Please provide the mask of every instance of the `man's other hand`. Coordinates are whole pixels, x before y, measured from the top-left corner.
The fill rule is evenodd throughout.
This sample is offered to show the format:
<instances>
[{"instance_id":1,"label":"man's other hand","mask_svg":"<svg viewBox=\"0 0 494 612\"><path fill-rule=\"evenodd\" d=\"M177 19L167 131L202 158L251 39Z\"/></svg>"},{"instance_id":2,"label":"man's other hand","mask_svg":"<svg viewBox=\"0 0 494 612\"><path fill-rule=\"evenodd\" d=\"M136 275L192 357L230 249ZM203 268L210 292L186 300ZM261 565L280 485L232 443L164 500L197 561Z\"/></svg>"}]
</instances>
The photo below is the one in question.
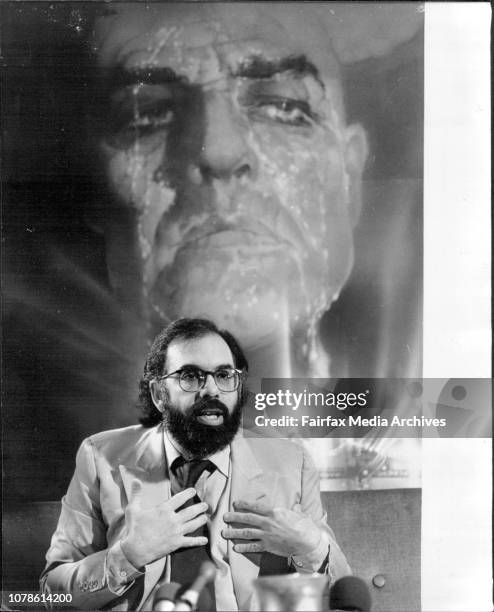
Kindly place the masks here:
<instances>
[{"instance_id":1,"label":"man's other hand","mask_svg":"<svg viewBox=\"0 0 494 612\"><path fill-rule=\"evenodd\" d=\"M224 529L222 534L226 539L237 540L247 540L248 542L234 544L234 550L240 553L261 552L265 551L282 556L303 555L310 553L318 546L321 536L320 530L311 518L302 512L300 505L296 505L293 510L280 507L274 507L258 502L249 502L241 500L232 503L236 511L225 513L224 518L225 523L241 525Z\"/></svg>"},{"instance_id":2,"label":"man's other hand","mask_svg":"<svg viewBox=\"0 0 494 612\"><path fill-rule=\"evenodd\" d=\"M207 523L206 511L209 506L203 502L197 503L178 511L184 503L193 498L196 493L193 488L186 489L160 504L150 507L145 507L140 484L136 482L132 486L131 499L125 511L126 532L121 541L122 550L128 561L138 569L173 552L179 548L206 545L208 541L206 537L200 536L186 536Z\"/></svg>"}]
</instances>

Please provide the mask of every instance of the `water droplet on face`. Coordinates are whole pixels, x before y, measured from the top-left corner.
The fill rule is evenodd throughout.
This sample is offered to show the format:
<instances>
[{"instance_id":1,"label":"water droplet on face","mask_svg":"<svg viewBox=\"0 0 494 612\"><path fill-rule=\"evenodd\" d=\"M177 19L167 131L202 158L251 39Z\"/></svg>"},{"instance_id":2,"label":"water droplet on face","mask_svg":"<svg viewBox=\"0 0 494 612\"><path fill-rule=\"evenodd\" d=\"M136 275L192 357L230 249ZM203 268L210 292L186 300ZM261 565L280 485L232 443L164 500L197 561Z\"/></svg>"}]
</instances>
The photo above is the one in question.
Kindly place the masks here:
<instances>
[{"instance_id":1,"label":"water droplet on face","mask_svg":"<svg viewBox=\"0 0 494 612\"><path fill-rule=\"evenodd\" d=\"M272 328L284 326L288 329L296 322L306 331L306 352L314 360L320 352L315 345L315 329L321 314L330 302L326 266L320 265L329 261L328 248L321 248L327 236L325 218L333 203L327 194L333 192L329 149L334 147L322 126L312 140L296 134L296 130L276 126L248 124L247 140L259 163L260 171L254 182L246 173L237 180L238 191L253 196L237 200L233 197L221 199L221 193L215 194L211 206L236 207L237 213L255 218L269 217L274 231L280 230L279 216L271 212L276 208L285 212L304 237L304 245L293 242L291 249L280 250L278 269L270 260L271 287L263 279L264 254L259 254L256 263L259 269L253 271L252 260L245 251L230 249L223 275L230 275L235 287L232 292L226 293L220 283L210 282L207 296L200 292L202 280L188 281L192 295L196 290L198 300L216 306L213 293L218 292L218 303L223 301L236 311L245 309L243 297L248 296L247 306L252 312L251 328L255 329L257 321L271 311ZM176 202L175 193L167 187L160 164L136 139L127 168L129 174L126 178L133 196L126 199L140 213L138 225L138 245L145 264L144 283L146 292L164 266L173 264L183 233L177 222L175 230L161 228L163 239L156 245L156 234L162 218ZM149 63L158 65L164 58L160 55L167 45L175 48L175 61L180 62L191 83L197 77L205 60L189 52L184 29L175 27L162 27L146 41ZM190 266L208 271L214 277L205 248L200 258L189 257ZM279 306L278 295L282 291L287 291L288 314L272 309L273 305ZM195 273L185 268L183 275L189 277ZM254 281L260 277L263 283L258 287ZM159 152L160 156L166 156L166 149ZM197 210L198 215L209 211ZM134 94L139 92L136 84ZM197 209L203 205L199 200Z\"/></svg>"}]
</instances>

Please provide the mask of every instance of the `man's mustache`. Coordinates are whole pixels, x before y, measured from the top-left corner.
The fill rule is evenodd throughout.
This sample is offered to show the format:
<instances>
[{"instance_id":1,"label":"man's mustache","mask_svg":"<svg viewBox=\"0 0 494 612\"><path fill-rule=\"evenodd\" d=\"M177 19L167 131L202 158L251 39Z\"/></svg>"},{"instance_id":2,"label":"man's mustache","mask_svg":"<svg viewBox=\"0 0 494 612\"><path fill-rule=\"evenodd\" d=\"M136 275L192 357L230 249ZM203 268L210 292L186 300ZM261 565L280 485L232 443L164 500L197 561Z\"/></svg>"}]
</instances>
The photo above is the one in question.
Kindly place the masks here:
<instances>
[{"instance_id":1,"label":"man's mustache","mask_svg":"<svg viewBox=\"0 0 494 612\"><path fill-rule=\"evenodd\" d=\"M195 417L205 413L206 412L213 412L222 415L224 419L229 418L229 412L225 404L219 400L215 398L198 398L190 408L188 412L188 416Z\"/></svg>"}]
</instances>

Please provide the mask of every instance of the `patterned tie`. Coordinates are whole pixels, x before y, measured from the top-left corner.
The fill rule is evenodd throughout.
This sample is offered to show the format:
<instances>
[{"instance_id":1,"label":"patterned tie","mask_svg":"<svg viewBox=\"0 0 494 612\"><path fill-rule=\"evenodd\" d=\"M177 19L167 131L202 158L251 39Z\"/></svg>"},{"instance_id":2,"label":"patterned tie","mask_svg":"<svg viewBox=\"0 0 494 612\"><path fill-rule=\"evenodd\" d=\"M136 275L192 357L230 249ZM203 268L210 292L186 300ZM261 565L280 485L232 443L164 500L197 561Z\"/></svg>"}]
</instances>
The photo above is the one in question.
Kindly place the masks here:
<instances>
[{"instance_id":1,"label":"patterned tie","mask_svg":"<svg viewBox=\"0 0 494 612\"><path fill-rule=\"evenodd\" d=\"M171 554L171 581L187 587L196 579L203 561L211 561L211 557L209 545L183 548L177 550ZM180 456L174 460L171 467L181 490L194 486L201 475L205 471L213 472L217 467L209 460L196 460L186 461ZM204 596L200 612L216 612L216 608L214 588L214 582L209 582L205 588L209 593L209 597ZM209 537L209 531L206 524L195 531L185 535L194 537L201 536ZM200 502L198 494L181 506L179 510Z\"/></svg>"}]
</instances>

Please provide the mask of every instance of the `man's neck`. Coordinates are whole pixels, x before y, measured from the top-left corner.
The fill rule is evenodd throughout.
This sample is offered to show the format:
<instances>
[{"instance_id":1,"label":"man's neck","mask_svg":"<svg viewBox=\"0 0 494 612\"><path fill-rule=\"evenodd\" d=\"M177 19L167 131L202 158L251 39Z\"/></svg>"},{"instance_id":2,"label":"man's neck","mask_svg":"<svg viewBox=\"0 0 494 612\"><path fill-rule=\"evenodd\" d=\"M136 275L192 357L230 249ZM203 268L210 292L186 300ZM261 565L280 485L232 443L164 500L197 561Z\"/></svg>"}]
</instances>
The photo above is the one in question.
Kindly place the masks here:
<instances>
[{"instance_id":1,"label":"man's neck","mask_svg":"<svg viewBox=\"0 0 494 612\"><path fill-rule=\"evenodd\" d=\"M179 444L173 436L169 431L165 429L165 434L172 445L178 454L182 456L186 461L189 461L196 458L189 451Z\"/></svg>"},{"instance_id":2,"label":"man's neck","mask_svg":"<svg viewBox=\"0 0 494 612\"><path fill-rule=\"evenodd\" d=\"M178 454L182 456L186 461L190 461L194 459L207 459L211 457L224 450L224 449L219 450L212 453L208 455L203 457L203 456L199 457L195 456L189 451L181 445L180 445L169 431L165 429L165 433L170 443Z\"/></svg>"},{"instance_id":3,"label":"man's neck","mask_svg":"<svg viewBox=\"0 0 494 612\"><path fill-rule=\"evenodd\" d=\"M166 455L168 461L171 466L175 457L173 451L178 455L181 455L186 461L190 461L194 459L210 459L215 464L217 471L223 474L228 479L230 455L231 450L229 446L206 457L195 458L191 453L186 451L173 437L167 430L164 430ZM170 447L174 450L170 452Z\"/></svg>"}]
</instances>

